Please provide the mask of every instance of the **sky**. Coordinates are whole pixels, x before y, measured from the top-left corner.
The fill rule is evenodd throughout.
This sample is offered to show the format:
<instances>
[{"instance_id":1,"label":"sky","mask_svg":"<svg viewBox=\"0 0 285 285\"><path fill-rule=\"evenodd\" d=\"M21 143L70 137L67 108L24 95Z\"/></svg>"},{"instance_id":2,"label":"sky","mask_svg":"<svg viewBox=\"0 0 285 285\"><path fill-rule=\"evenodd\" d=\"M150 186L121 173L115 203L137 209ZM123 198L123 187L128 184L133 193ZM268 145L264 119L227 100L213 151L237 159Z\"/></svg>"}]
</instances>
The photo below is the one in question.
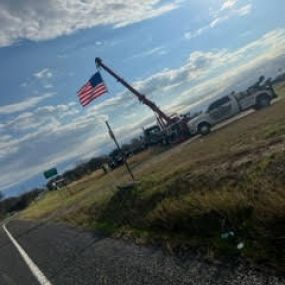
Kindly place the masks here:
<instances>
[{"instance_id":1,"label":"sky","mask_svg":"<svg viewBox=\"0 0 285 285\"><path fill-rule=\"evenodd\" d=\"M285 4L284 0L146 0L141 1L129 0L0 0L0 191L6 196L12 196L46 184L42 172L54 166L62 172L94 156L106 153L114 147L103 121L108 120L122 143L141 133L142 127L154 123L154 115L109 75L100 71L110 92L93 101L86 109L80 106L76 93L96 70L94 59L99 57L169 114L194 111L215 98L233 90L238 91L255 82L260 75L275 76L283 70L285 62Z\"/></svg>"}]
</instances>

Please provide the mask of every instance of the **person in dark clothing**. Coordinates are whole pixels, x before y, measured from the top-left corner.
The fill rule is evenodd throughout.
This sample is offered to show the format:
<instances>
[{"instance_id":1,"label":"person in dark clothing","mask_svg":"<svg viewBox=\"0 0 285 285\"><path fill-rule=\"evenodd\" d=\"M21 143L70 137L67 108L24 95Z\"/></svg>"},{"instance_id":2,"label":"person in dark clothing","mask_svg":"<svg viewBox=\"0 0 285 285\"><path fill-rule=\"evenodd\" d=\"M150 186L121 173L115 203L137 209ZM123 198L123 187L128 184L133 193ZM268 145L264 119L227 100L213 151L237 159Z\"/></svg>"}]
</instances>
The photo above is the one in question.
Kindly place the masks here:
<instances>
[{"instance_id":1,"label":"person in dark clothing","mask_svg":"<svg viewBox=\"0 0 285 285\"><path fill-rule=\"evenodd\" d=\"M251 86L247 89L247 92L250 93L257 90L261 88L261 85L265 78L264 76L260 76L258 81Z\"/></svg>"}]
</instances>

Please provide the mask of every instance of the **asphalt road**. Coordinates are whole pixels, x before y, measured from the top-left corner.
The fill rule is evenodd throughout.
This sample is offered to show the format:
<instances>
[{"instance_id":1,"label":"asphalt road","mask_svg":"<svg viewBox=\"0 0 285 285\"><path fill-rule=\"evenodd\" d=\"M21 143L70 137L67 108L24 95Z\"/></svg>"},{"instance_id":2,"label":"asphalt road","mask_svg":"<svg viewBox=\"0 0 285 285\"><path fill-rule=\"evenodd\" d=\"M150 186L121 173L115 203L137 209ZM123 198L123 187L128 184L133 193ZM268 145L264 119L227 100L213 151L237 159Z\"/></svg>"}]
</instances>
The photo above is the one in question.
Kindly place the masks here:
<instances>
[{"instance_id":1,"label":"asphalt road","mask_svg":"<svg viewBox=\"0 0 285 285\"><path fill-rule=\"evenodd\" d=\"M154 285L195 284L199 285L210 284L218 285L229 284L233 285L238 284L267 284L278 285L285 284L285 279L264 272L240 263L234 265L228 264L209 264L190 254L181 258L174 257L165 255L160 249L138 246L129 242L109 238L78 230L65 225L12 221L7 225L7 229L31 259L35 263L52 285L89 285L93 284L128 285L145 284ZM34 276L5 232L1 228L0 235L0 285L7 285L29 285L40 284Z\"/></svg>"},{"instance_id":2,"label":"asphalt road","mask_svg":"<svg viewBox=\"0 0 285 285\"><path fill-rule=\"evenodd\" d=\"M14 245L9 240L7 235L1 227L0 232L0 284L6 285L25 284L38 285L38 284L32 274L28 269L27 266L17 251Z\"/></svg>"}]
</instances>

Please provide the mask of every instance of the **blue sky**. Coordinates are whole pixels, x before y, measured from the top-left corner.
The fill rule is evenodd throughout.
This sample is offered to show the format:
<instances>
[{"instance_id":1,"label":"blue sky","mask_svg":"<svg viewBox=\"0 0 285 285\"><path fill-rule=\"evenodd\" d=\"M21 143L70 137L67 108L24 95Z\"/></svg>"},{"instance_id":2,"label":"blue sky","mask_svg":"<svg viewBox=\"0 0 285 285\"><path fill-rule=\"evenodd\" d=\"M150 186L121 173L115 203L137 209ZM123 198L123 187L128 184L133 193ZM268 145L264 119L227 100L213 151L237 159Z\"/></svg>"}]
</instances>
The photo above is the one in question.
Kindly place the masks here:
<instances>
[{"instance_id":1,"label":"blue sky","mask_svg":"<svg viewBox=\"0 0 285 285\"><path fill-rule=\"evenodd\" d=\"M149 0L140 1L130 0L112 0L108 1L90 0L21 0L0 0L0 63L0 190L6 195L14 195L45 183L41 172L55 166L63 171L81 161L113 148L103 123L107 118L122 142L140 133L141 128L155 121L152 112L137 102L132 95L107 74L102 72L110 92L100 98L84 109L78 103L76 92L89 78L95 70L94 59L99 56L160 106L168 113L183 112L199 108L202 104L233 89L240 90L257 79L262 74L275 76L285 65L285 2L281 0L181 0L171 1Z\"/></svg>"}]
</instances>

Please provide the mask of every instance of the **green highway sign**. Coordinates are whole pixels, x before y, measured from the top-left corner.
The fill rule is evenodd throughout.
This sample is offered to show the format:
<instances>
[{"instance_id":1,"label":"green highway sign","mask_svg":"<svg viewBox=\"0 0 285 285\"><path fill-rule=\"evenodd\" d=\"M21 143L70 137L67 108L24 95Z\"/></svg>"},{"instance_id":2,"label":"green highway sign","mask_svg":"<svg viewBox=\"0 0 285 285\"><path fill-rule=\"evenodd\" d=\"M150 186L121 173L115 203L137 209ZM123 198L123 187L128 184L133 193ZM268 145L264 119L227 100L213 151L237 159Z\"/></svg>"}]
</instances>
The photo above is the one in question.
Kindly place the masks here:
<instances>
[{"instance_id":1,"label":"green highway sign","mask_svg":"<svg viewBox=\"0 0 285 285\"><path fill-rule=\"evenodd\" d=\"M48 170L47 170L43 173L45 178L48 179L53 177L57 175L58 173L56 168L52 168Z\"/></svg>"}]
</instances>

